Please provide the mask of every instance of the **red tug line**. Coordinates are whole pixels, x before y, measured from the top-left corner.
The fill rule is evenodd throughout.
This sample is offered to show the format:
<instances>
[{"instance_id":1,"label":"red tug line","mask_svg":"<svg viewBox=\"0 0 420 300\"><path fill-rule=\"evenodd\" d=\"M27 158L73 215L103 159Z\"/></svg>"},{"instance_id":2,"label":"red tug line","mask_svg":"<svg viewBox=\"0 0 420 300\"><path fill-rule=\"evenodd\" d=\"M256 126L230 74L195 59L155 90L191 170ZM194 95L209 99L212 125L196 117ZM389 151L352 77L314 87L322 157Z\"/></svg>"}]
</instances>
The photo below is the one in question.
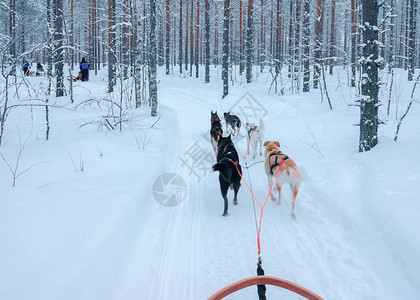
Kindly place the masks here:
<instances>
[{"instance_id":1,"label":"red tug line","mask_svg":"<svg viewBox=\"0 0 420 300\"><path fill-rule=\"evenodd\" d=\"M235 166L241 178L252 195L252 196L259 206L261 210L257 239L259 260L258 261L258 268L261 268L262 272L261 275L257 270L258 276L249 277L238 281L231 284L218 291L207 299L212 300L220 300L237 291L253 285L258 285L258 293L261 299L265 299L265 285L267 284L283 288L293 292L311 300L323 300L323 298L311 291L299 285L281 278L270 276L264 276L264 273L261 267L261 258L260 254L261 252L260 237L262 222L263 212L279 172L281 166L284 161L283 159L280 163L263 205L258 200L240 172L236 162L230 160ZM248 144L246 156L240 155L246 160L253 132L251 134Z\"/></svg>"}]
</instances>

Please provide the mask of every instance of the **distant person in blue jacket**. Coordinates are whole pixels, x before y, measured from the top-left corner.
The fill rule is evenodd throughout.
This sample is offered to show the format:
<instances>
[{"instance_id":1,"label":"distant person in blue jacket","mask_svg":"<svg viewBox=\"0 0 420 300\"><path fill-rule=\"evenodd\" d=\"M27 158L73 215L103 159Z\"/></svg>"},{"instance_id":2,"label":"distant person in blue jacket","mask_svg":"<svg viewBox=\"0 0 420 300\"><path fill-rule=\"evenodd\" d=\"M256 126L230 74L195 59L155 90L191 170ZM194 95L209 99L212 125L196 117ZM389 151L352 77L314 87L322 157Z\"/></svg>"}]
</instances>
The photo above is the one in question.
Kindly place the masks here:
<instances>
[{"instance_id":1,"label":"distant person in blue jacket","mask_svg":"<svg viewBox=\"0 0 420 300\"><path fill-rule=\"evenodd\" d=\"M29 68L30 70L30 65L28 61L27 60L23 66L23 69L24 75L28 76L30 75L30 71Z\"/></svg>"},{"instance_id":2,"label":"distant person in blue jacket","mask_svg":"<svg viewBox=\"0 0 420 300\"><path fill-rule=\"evenodd\" d=\"M85 58L82 58L82 61L80 63L81 77L81 81L88 81L89 79L89 65L86 61Z\"/></svg>"}]
</instances>

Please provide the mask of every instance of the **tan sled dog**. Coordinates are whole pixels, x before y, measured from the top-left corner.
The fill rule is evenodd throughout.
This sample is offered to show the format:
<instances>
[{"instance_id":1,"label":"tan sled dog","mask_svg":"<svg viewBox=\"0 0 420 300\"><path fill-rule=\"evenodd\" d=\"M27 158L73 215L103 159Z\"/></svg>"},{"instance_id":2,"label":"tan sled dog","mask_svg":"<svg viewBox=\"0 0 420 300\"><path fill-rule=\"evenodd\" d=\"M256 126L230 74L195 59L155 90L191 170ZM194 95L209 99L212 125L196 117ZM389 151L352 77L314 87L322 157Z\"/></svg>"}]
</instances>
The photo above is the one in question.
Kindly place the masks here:
<instances>
[{"instance_id":1,"label":"tan sled dog","mask_svg":"<svg viewBox=\"0 0 420 300\"><path fill-rule=\"evenodd\" d=\"M295 162L285 154L280 151L280 145L278 141L267 141L264 143L265 149L265 171L268 178L268 183L270 187L275 176L278 170L278 174L276 180L276 187L278 191L278 203L281 204L281 188L283 183L289 183L290 186L293 192L293 198L292 211L291 215L294 220L296 218L295 213L295 203L301 181L301 176ZM271 194L271 199L275 202L275 197Z\"/></svg>"}]
</instances>

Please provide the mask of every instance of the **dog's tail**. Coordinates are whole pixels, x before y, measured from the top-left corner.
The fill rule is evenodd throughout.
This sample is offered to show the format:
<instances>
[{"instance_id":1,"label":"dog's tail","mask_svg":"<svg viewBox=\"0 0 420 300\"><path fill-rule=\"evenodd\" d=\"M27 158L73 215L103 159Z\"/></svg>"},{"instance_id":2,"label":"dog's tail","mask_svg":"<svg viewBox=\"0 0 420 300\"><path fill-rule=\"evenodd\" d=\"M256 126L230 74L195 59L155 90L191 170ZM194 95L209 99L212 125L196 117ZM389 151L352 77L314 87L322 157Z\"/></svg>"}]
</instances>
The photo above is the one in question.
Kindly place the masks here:
<instances>
[{"instance_id":1,"label":"dog's tail","mask_svg":"<svg viewBox=\"0 0 420 300\"><path fill-rule=\"evenodd\" d=\"M262 118L260 118L259 123L258 129L261 131L259 132L263 132L265 129L265 125Z\"/></svg>"},{"instance_id":2,"label":"dog's tail","mask_svg":"<svg viewBox=\"0 0 420 300\"><path fill-rule=\"evenodd\" d=\"M232 171L226 164L222 163L216 163L213 167L213 171L219 171L221 175L226 181L230 182L231 180L232 175Z\"/></svg>"},{"instance_id":3,"label":"dog's tail","mask_svg":"<svg viewBox=\"0 0 420 300\"><path fill-rule=\"evenodd\" d=\"M303 167L298 167L300 168L291 168L287 170L280 180L282 180L291 184L299 186L301 183L307 179L307 174Z\"/></svg>"}]
</instances>

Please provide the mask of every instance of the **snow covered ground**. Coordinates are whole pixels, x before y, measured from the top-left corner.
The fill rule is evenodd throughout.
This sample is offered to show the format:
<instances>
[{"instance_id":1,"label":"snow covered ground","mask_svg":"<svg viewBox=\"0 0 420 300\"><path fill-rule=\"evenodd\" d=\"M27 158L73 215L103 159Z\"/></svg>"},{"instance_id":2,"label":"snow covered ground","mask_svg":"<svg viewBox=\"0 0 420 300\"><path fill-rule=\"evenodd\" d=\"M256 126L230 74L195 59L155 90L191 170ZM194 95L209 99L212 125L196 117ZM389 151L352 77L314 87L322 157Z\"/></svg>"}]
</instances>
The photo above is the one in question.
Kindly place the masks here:
<instances>
[{"instance_id":1,"label":"snow covered ground","mask_svg":"<svg viewBox=\"0 0 420 300\"><path fill-rule=\"evenodd\" d=\"M0 299L205 299L221 288L237 280L256 275L257 249L253 201L244 183L239 192L237 207L230 203L228 217L222 217L223 203L219 190L218 175L210 170L215 160L208 135L211 109L222 113L229 110L242 116L252 103L255 110L251 120L264 116L266 140L280 140L282 150L304 168L308 177L301 187L296 204L296 222L290 217L292 196L288 188L284 188L281 206L269 200L264 213L261 239L263 267L267 275L280 277L304 286L326 299L420 299L420 235L416 232L420 224L420 162L418 155L420 148L420 105L414 103L400 130L398 142L393 142L397 121L407 106L413 83L406 83L404 71L397 70L390 116L386 116L386 105L380 106L380 119L386 123L379 128L379 144L370 152L358 153L359 109L353 103L344 71L328 79L333 108L330 112L326 100L321 104L319 91L303 94L293 94L287 89L282 97L268 92L271 81L267 74L260 75L258 82L230 87L230 95L221 101L220 71L214 69L211 84L204 84L203 80L175 75L159 75L159 111L162 117L151 129L145 130L157 120L150 118L148 107L130 111L130 125L124 125L123 131L98 130L98 122L106 113L105 104L74 107L85 100L106 98L106 73L102 71L88 82L75 84L75 104L70 104L68 96L52 101L61 108L52 108L50 140L45 141L45 113L42 107L24 107L13 109L8 117L0 152L13 168L21 144L25 144L18 166L20 172L34 166L17 178L16 187L12 187L13 177L5 162L0 160ZM180 204L173 207L161 206L153 197L152 187L158 177L167 172L179 174L187 184L187 195ZM268 191L263 165L259 162L243 174L251 182L257 198L263 201ZM268 286L267 299L300 299L292 293ZM227 299L257 299L256 287L250 287L235 294ZM45 79L30 77L32 92L47 83ZM245 154L246 138L239 138L235 143L240 153ZM19 94L21 103L29 99L28 92L22 87ZM248 156L249 165L261 159ZM387 99L387 91L383 90L380 97ZM420 89L415 98L420 99ZM383 82L390 80L384 75Z\"/></svg>"}]
</instances>

